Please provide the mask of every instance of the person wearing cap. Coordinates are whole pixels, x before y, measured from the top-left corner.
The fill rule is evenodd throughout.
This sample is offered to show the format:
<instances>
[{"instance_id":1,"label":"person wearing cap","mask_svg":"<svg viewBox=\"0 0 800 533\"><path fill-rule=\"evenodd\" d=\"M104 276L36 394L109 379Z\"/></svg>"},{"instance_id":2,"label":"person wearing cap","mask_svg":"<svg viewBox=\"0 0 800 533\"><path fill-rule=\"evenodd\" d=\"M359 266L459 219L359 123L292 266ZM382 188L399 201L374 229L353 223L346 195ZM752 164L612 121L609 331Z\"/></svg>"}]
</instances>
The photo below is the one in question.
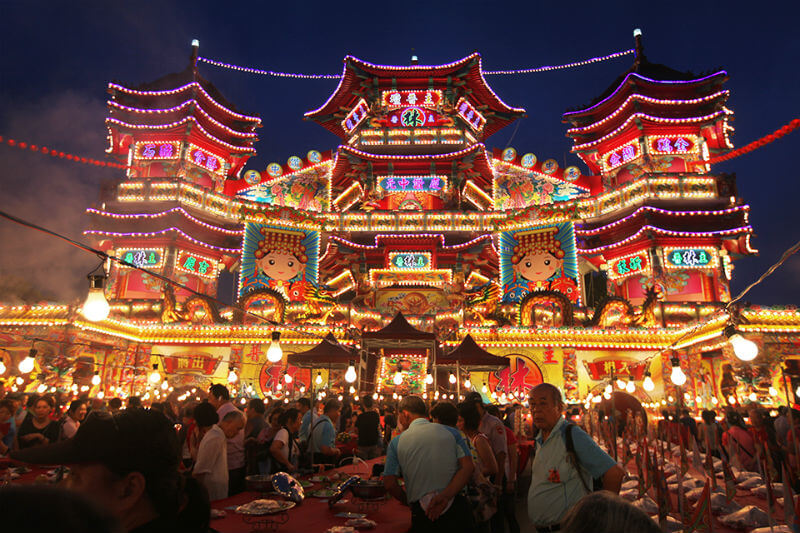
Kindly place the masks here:
<instances>
[{"instance_id":1,"label":"person wearing cap","mask_svg":"<svg viewBox=\"0 0 800 533\"><path fill-rule=\"evenodd\" d=\"M535 438L536 450L531 469L531 480L527 503L529 519L539 533L560 531L562 519L573 506L592 490L593 479L602 477L603 489L618 494L625 471L587 434L579 427L568 423L563 416L564 404L561 392L556 386L542 382L531 390L529 397L533 422L538 431ZM576 463L568 455L566 445L566 431L571 431Z\"/></svg>"},{"instance_id":2,"label":"person wearing cap","mask_svg":"<svg viewBox=\"0 0 800 533\"><path fill-rule=\"evenodd\" d=\"M244 427L239 432L231 437L227 441L227 461L229 473L229 486L228 495L234 495L244 491L245 487L246 466L244 442ZM235 411L240 412L233 404L230 400L230 393L227 387L221 384L214 384L209 388L208 402L215 407L221 421L228 414Z\"/></svg>"},{"instance_id":3,"label":"person wearing cap","mask_svg":"<svg viewBox=\"0 0 800 533\"><path fill-rule=\"evenodd\" d=\"M201 522L207 525L210 506L185 499L183 481L178 472L178 454L177 439L173 426L162 414L133 408L113 416L106 413L94 413L81 424L73 438L48 445L11 452L11 457L21 462L44 465L60 464L69 466L71 471L67 479L67 487L86 496L115 517L126 533L141 533L202 531ZM182 509L199 507L202 511L190 516L200 520L189 519L188 515L179 515Z\"/></svg>"}]
</instances>

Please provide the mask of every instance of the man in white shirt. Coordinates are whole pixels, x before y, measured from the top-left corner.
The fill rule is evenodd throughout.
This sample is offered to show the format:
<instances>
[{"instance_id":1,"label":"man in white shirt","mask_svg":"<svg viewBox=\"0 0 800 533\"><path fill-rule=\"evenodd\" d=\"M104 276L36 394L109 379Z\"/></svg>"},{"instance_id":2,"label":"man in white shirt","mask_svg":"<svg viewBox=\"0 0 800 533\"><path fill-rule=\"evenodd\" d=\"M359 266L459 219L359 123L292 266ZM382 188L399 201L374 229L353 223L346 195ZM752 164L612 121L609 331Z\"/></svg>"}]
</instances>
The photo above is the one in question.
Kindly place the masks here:
<instances>
[{"instance_id":1,"label":"man in white shirt","mask_svg":"<svg viewBox=\"0 0 800 533\"><path fill-rule=\"evenodd\" d=\"M243 491L245 487L245 483L244 479L246 474L244 442L244 429L243 429L227 439L227 460L229 475L229 495L237 494ZM208 401L212 405L216 408L220 421L228 414L235 411L241 413L230 401L230 393L225 385L215 384L210 387Z\"/></svg>"}]
</instances>

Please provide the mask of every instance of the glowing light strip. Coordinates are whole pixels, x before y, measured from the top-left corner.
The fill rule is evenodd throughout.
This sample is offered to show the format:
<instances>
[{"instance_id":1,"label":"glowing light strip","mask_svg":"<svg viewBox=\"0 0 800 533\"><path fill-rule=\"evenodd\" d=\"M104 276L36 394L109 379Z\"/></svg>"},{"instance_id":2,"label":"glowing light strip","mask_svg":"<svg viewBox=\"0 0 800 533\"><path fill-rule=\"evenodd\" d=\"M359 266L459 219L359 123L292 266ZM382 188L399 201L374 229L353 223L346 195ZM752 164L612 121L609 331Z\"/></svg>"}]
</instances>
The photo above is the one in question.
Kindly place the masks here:
<instances>
[{"instance_id":1,"label":"glowing light strip","mask_svg":"<svg viewBox=\"0 0 800 533\"><path fill-rule=\"evenodd\" d=\"M634 234L624 240L595 248L579 248L578 252L583 255L601 252L607 250L613 249L633 241L647 231L651 231L668 236L691 237L707 237L729 235L745 232L752 232L753 227L749 225L727 230L718 230L706 232L691 232L668 230L653 226L647 225L641 228Z\"/></svg>"},{"instance_id":2,"label":"glowing light strip","mask_svg":"<svg viewBox=\"0 0 800 533\"><path fill-rule=\"evenodd\" d=\"M5 143L12 147L23 149L29 149L34 152L61 158L79 163L116 168L125 169L134 168L127 165L102 161L90 158L82 157L36 145L0 136L0 143Z\"/></svg>"},{"instance_id":3,"label":"glowing light strip","mask_svg":"<svg viewBox=\"0 0 800 533\"><path fill-rule=\"evenodd\" d=\"M277 71L265 70L235 65L214 60L200 56L197 56L198 60L214 66L255 74L266 75L286 78L309 79L338 79L342 75L330 74L313 74L291 73Z\"/></svg>"},{"instance_id":4,"label":"glowing light strip","mask_svg":"<svg viewBox=\"0 0 800 533\"><path fill-rule=\"evenodd\" d=\"M244 120L261 123L260 117L249 116L237 113L217 102L211 97L199 83L195 82L191 82L187 84L174 89L164 90L146 91L130 89L115 83L109 83L108 88L113 89L128 94L140 96L160 96L177 94L190 88L194 88L199 89L202 94L216 107L222 110L233 117Z\"/></svg>"},{"instance_id":5,"label":"glowing light strip","mask_svg":"<svg viewBox=\"0 0 800 533\"><path fill-rule=\"evenodd\" d=\"M615 97L617 93L625 87L630 77L634 76L642 80L656 84L671 85L683 85L697 83L701 82L720 75L727 76L727 72L723 70L704 77L691 80L657 80L643 76L634 72L629 73L612 94L599 102L587 108L570 112L564 113L565 116L584 113L604 104L606 102Z\"/></svg>"},{"instance_id":6,"label":"glowing light strip","mask_svg":"<svg viewBox=\"0 0 800 533\"><path fill-rule=\"evenodd\" d=\"M572 151L576 151L594 146L616 135L623 130L629 124L638 118L641 118L661 123L676 124L695 123L710 120L719 116L730 114L731 113L723 110L708 115L684 118L670 118L658 117L643 113L635 113L631 115L617 128L611 132L593 141L581 144L577 144L573 146Z\"/></svg>"},{"instance_id":7,"label":"glowing light strip","mask_svg":"<svg viewBox=\"0 0 800 533\"><path fill-rule=\"evenodd\" d=\"M506 70L486 71L482 74L489 75L510 75L536 73L582 66L615 58L634 53L634 48L610 54L555 66L543 66L532 68ZM214 66L250 73L278 77L302 79L338 79L342 75L330 74L314 74L292 73L244 67L198 56L198 60ZM428 69L455 66L463 61L463 59L456 62L444 65L434 66L423 66L413 65L401 68L405 69L419 68ZM387 68L359 60L358 61L374 67Z\"/></svg>"},{"instance_id":8,"label":"glowing light strip","mask_svg":"<svg viewBox=\"0 0 800 533\"><path fill-rule=\"evenodd\" d=\"M744 205L722 210L710 211L674 211L648 206L644 206L637 209L629 215L612 223L590 230L575 229L576 235L582 237L596 235L623 224L628 221L638 217L645 211L668 215L683 216L697 216L724 215L742 211L747 215L750 209L749 205ZM745 216L745 222L748 222L749 217Z\"/></svg>"},{"instance_id":9,"label":"glowing light strip","mask_svg":"<svg viewBox=\"0 0 800 533\"><path fill-rule=\"evenodd\" d=\"M129 112L148 114L168 114L179 110L192 104L197 104L196 109L207 119L212 123L235 136L255 138L258 134L235 130L218 121L205 111L197 100L191 99L171 108L150 109L136 108L122 105L113 101L108 101L107 104ZM250 126L255 128L255 125Z\"/></svg>"},{"instance_id":10,"label":"glowing light strip","mask_svg":"<svg viewBox=\"0 0 800 533\"><path fill-rule=\"evenodd\" d=\"M337 241L346 246L354 249L365 250L375 250L381 247L378 242L380 238L388 238L395 239L399 238L408 239L419 239L438 238L442 249L449 251L457 251L461 249L468 248L477 244L483 240L491 240L491 235L484 235L473 239L463 244L447 246L443 243L445 243L444 235L440 234L409 234L405 235L397 234L379 234L374 237L375 241L375 246L357 244L340 237L332 235L328 239Z\"/></svg>"},{"instance_id":11,"label":"glowing light strip","mask_svg":"<svg viewBox=\"0 0 800 533\"><path fill-rule=\"evenodd\" d=\"M472 152L481 149L485 152L485 145L481 143L477 143L469 146L459 151L440 154L416 155L383 155L366 152L344 145L339 145L339 150L349 152L353 154L367 159L378 160L414 160L449 159L458 157Z\"/></svg>"},{"instance_id":12,"label":"glowing light strip","mask_svg":"<svg viewBox=\"0 0 800 533\"><path fill-rule=\"evenodd\" d=\"M138 130L164 130L182 125L187 122L191 122L210 139L236 152L254 152L253 146L245 147L237 146L226 142L212 135L206 130L199 123L195 118L190 116L169 124L159 125L141 125L126 123L120 120L108 117L105 122L117 124L122 127ZM244 142L253 143L252 139Z\"/></svg>"},{"instance_id":13,"label":"glowing light strip","mask_svg":"<svg viewBox=\"0 0 800 533\"><path fill-rule=\"evenodd\" d=\"M157 218L163 217L177 211L181 213L186 218L197 224L217 232L229 235L244 235L244 229L238 230L231 230L209 224L191 215L183 207L176 207L157 213L120 214L100 210L92 208L87 208L86 212L117 219Z\"/></svg>"},{"instance_id":14,"label":"glowing light strip","mask_svg":"<svg viewBox=\"0 0 800 533\"><path fill-rule=\"evenodd\" d=\"M691 99L659 99L650 97L636 93L632 94L612 113L601 120L582 127L574 127L567 130L568 133L579 133L589 131L606 123L622 112L632 100L637 100L649 103L669 105L692 105L711 100L723 95L729 96L730 90L722 90L707 96Z\"/></svg>"},{"instance_id":15,"label":"glowing light strip","mask_svg":"<svg viewBox=\"0 0 800 533\"><path fill-rule=\"evenodd\" d=\"M190 236L178 228L174 227L164 229L152 232L109 232L98 230L88 230L83 232L84 235L95 235L119 237L146 237L164 234L171 231L175 231L188 240L196 244L215 250L231 253L239 254L242 251L238 248L227 248L215 246L196 239Z\"/></svg>"},{"instance_id":16,"label":"glowing light strip","mask_svg":"<svg viewBox=\"0 0 800 533\"><path fill-rule=\"evenodd\" d=\"M543 66L534 68L506 70L488 71L483 73L487 75L509 75L535 73L571 68L599 62L635 53L635 49L629 49L602 56L596 57L565 64L553 66Z\"/></svg>"}]
</instances>

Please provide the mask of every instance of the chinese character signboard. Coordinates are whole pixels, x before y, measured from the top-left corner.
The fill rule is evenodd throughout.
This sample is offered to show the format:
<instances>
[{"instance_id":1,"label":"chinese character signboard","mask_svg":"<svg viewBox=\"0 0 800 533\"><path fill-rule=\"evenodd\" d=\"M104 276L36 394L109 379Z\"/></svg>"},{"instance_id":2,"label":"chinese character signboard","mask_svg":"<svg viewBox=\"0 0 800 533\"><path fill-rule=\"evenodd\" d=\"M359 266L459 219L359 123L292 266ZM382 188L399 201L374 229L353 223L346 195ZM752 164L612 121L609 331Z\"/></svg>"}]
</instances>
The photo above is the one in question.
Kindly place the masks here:
<instances>
[{"instance_id":1,"label":"chinese character signboard","mask_svg":"<svg viewBox=\"0 0 800 533\"><path fill-rule=\"evenodd\" d=\"M389 252L389 265L391 269L425 269L430 267L431 259L431 254L428 252Z\"/></svg>"},{"instance_id":2,"label":"chinese character signboard","mask_svg":"<svg viewBox=\"0 0 800 533\"><path fill-rule=\"evenodd\" d=\"M665 266L669 269L691 269L714 268L718 265L717 254L715 248L664 248L664 254Z\"/></svg>"},{"instance_id":3,"label":"chinese character signboard","mask_svg":"<svg viewBox=\"0 0 800 533\"><path fill-rule=\"evenodd\" d=\"M185 272L198 275L204 277L213 279L217 277L218 271L217 260L184 250L179 250L176 259L176 269Z\"/></svg>"},{"instance_id":4,"label":"chinese character signboard","mask_svg":"<svg viewBox=\"0 0 800 533\"><path fill-rule=\"evenodd\" d=\"M698 153L698 147L697 138L692 135L672 135L668 136L648 136L648 144L650 152L656 154L677 154Z\"/></svg>"},{"instance_id":5,"label":"chinese character signboard","mask_svg":"<svg viewBox=\"0 0 800 533\"><path fill-rule=\"evenodd\" d=\"M163 264L164 252L163 248L132 249L122 248L117 250L117 257L129 263L142 268L160 268Z\"/></svg>"},{"instance_id":6,"label":"chinese character signboard","mask_svg":"<svg viewBox=\"0 0 800 533\"><path fill-rule=\"evenodd\" d=\"M604 171L609 171L635 160L641 156L641 149L638 141L633 141L603 155L602 160L602 166Z\"/></svg>"},{"instance_id":7,"label":"chinese character signboard","mask_svg":"<svg viewBox=\"0 0 800 533\"><path fill-rule=\"evenodd\" d=\"M225 174L224 161L217 156L190 143L186 156L187 160L196 165L217 174Z\"/></svg>"},{"instance_id":8,"label":"chinese character signboard","mask_svg":"<svg viewBox=\"0 0 800 533\"><path fill-rule=\"evenodd\" d=\"M134 154L134 159L143 160L156 160L175 159L179 157L179 148L180 142L176 141L168 142L142 142L136 143Z\"/></svg>"},{"instance_id":9,"label":"chinese character signboard","mask_svg":"<svg viewBox=\"0 0 800 533\"><path fill-rule=\"evenodd\" d=\"M637 253L613 259L608 262L608 275L611 280L616 280L625 278L631 276L644 274L650 272L650 265L647 251L642 251Z\"/></svg>"},{"instance_id":10,"label":"chinese character signboard","mask_svg":"<svg viewBox=\"0 0 800 533\"><path fill-rule=\"evenodd\" d=\"M379 187L386 192L440 192L446 188L446 177L442 176L388 176L378 179Z\"/></svg>"},{"instance_id":11,"label":"chinese character signboard","mask_svg":"<svg viewBox=\"0 0 800 533\"><path fill-rule=\"evenodd\" d=\"M485 117L479 112L465 99L461 98L456 105L456 109L460 117L466 122L467 122L474 131L479 132L482 130L486 122Z\"/></svg>"},{"instance_id":12,"label":"chinese character signboard","mask_svg":"<svg viewBox=\"0 0 800 533\"><path fill-rule=\"evenodd\" d=\"M439 90L430 90L397 90L383 91L382 96L382 101L384 106L390 108L397 108L407 106L421 106L430 108L434 108L438 106L442 99L442 92Z\"/></svg>"},{"instance_id":13,"label":"chinese character signboard","mask_svg":"<svg viewBox=\"0 0 800 533\"><path fill-rule=\"evenodd\" d=\"M365 100L361 99L348 114L345 119L341 123L347 134L350 134L366 117L369 111L369 107Z\"/></svg>"}]
</instances>

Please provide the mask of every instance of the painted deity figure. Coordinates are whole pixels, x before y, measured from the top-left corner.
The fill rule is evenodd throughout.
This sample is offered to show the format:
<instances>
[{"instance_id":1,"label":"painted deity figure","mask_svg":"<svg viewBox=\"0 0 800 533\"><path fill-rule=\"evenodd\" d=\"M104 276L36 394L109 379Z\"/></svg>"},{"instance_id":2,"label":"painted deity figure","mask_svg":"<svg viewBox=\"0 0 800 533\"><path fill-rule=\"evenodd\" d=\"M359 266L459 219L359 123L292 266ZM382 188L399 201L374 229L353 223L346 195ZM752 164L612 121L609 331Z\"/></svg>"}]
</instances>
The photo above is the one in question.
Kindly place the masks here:
<instances>
[{"instance_id":1,"label":"painted deity figure","mask_svg":"<svg viewBox=\"0 0 800 533\"><path fill-rule=\"evenodd\" d=\"M306 282L304 273L308 259L305 253L305 249L302 243L303 235L299 233L291 233L270 231L266 228L260 228L263 237L254 253L255 275L247 281L246 287L254 289L263 288L271 288L282 294L290 302L305 301L305 286Z\"/></svg>"},{"instance_id":2,"label":"painted deity figure","mask_svg":"<svg viewBox=\"0 0 800 533\"><path fill-rule=\"evenodd\" d=\"M562 248L562 243L555 237L557 228L547 228L546 230L516 235L519 244L514 246L511 261L513 272L513 277L511 281L506 287L505 301L518 301L529 292L548 290L553 290L563 293L571 302L577 302L578 296L578 289L575 281L564 274L564 262L565 252Z\"/></svg>"}]
</instances>

